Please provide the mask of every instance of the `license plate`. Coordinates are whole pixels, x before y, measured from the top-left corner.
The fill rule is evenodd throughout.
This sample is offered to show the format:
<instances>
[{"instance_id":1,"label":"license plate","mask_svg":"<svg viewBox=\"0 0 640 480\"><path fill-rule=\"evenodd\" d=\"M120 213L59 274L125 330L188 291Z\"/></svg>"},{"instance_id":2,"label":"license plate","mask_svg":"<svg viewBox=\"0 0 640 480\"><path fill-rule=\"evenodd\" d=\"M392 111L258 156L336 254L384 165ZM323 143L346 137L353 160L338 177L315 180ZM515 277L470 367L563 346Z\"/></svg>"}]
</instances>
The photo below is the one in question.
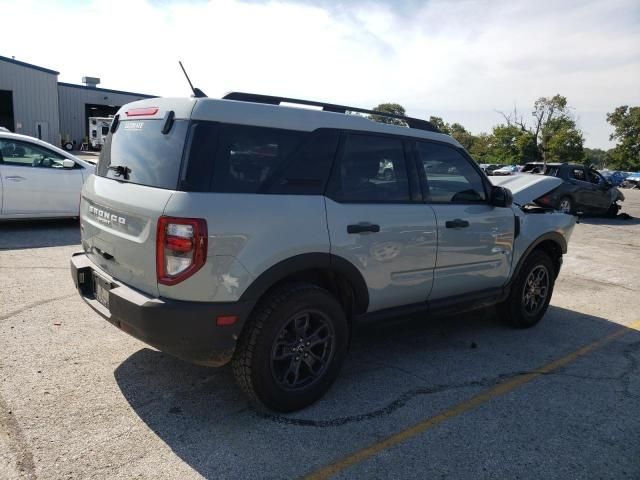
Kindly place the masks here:
<instances>
[{"instance_id":1,"label":"license plate","mask_svg":"<svg viewBox=\"0 0 640 480\"><path fill-rule=\"evenodd\" d=\"M109 291L111 287L110 283L106 280L95 274L93 276L93 286L95 299L104 306L108 309L109 307Z\"/></svg>"}]
</instances>

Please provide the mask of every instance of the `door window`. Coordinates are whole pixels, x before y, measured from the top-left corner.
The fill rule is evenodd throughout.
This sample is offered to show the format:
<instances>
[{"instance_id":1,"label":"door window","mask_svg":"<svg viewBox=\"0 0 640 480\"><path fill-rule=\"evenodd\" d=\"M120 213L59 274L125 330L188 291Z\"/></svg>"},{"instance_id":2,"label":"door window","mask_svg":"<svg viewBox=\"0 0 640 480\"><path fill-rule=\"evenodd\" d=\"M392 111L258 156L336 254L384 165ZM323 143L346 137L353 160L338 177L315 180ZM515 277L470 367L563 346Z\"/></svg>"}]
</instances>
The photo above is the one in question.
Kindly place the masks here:
<instances>
[{"instance_id":1,"label":"door window","mask_svg":"<svg viewBox=\"0 0 640 480\"><path fill-rule=\"evenodd\" d=\"M592 171L588 171L588 175L589 181L593 184L598 185L602 185L606 184L604 179L601 175L596 172Z\"/></svg>"},{"instance_id":2,"label":"door window","mask_svg":"<svg viewBox=\"0 0 640 480\"><path fill-rule=\"evenodd\" d=\"M587 181L584 170L582 169L572 169L571 171L571 175L574 179L585 182Z\"/></svg>"},{"instance_id":3,"label":"door window","mask_svg":"<svg viewBox=\"0 0 640 480\"><path fill-rule=\"evenodd\" d=\"M367 203L394 203L411 201L403 146L403 141L400 139L368 135L352 134L347 137L342 158L334 173L329 190L329 195L340 202Z\"/></svg>"},{"instance_id":4,"label":"door window","mask_svg":"<svg viewBox=\"0 0 640 480\"><path fill-rule=\"evenodd\" d=\"M486 195L483 181L480 174L463 155L453 148L444 145L428 142L417 142L417 148L420 164L424 171L426 183L425 187L429 200L434 203L465 203L486 202Z\"/></svg>"},{"instance_id":5,"label":"door window","mask_svg":"<svg viewBox=\"0 0 640 480\"><path fill-rule=\"evenodd\" d=\"M0 147L1 157L4 164L9 165L43 168L56 168L63 169L62 163L65 157L45 148L24 142L7 139L0 139Z\"/></svg>"}]
</instances>

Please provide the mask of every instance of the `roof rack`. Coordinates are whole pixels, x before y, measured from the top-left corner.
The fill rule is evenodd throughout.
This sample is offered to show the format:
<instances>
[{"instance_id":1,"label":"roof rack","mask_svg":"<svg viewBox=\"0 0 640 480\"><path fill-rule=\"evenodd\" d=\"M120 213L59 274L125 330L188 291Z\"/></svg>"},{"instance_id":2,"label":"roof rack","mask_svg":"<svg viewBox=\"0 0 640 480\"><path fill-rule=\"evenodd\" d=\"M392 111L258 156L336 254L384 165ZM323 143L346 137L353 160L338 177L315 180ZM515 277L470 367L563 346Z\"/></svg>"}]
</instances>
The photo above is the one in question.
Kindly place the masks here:
<instances>
[{"instance_id":1,"label":"roof rack","mask_svg":"<svg viewBox=\"0 0 640 480\"><path fill-rule=\"evenodd\" d=\"M403 120L411 128L435 132L440 132L433 124L428 121L400 115L348 106L327 103L300 99L241 92L231 92L222 97L222 99L274 105L279 105L282 103L288 103L320 107L325 111L336 113L354 112L381 116Z\"/></svg>"}]
</instances>

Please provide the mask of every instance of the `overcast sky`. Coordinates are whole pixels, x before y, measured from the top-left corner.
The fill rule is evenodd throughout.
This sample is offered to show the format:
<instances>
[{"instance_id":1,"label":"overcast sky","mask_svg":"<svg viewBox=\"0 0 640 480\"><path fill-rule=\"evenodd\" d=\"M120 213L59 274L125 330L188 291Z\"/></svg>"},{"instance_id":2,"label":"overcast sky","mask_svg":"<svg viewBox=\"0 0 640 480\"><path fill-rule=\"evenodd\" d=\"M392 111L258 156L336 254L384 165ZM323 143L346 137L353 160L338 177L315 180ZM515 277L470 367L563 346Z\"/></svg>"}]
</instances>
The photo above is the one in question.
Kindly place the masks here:
<instances>
[{"instance_id":1,"label":"overcast sky","mask_svg":"<svg viewBox=\"0 0 640 480\"><path fill-rule=\"evenodd\" d=\"M619 105L640 105L640 0L576 1L572 0L498 1L472 0L354 0L350 1L308 0L65 0L59 1L1 0L0 54L60 71L59 80L79 84L83 76L100 76L103 87L167 96L184 96L190 93L176 61L182 59L195 85L214 98L233 90L301 97L370 108L382 102L400 102L411 116L439 115L449 122L459 121L474 133L488 130L502 119L495 111L517 108L528 117L536 97L565 94L586 137L586 146L609 148L606 114Z\"/></svg>"}]
</instances>

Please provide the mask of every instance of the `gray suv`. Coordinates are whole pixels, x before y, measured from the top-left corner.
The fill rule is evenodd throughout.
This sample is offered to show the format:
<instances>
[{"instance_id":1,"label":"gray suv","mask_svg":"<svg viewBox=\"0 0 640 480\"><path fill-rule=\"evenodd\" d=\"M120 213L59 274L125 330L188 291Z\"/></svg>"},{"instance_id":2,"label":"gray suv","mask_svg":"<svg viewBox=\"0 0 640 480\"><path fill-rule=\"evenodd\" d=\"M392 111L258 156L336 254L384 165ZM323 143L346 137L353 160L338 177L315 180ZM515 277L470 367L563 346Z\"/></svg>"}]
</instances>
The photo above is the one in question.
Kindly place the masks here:
<instances>
[{"instance_id":1,"label":"gray suv","mask_svg":"<svg viewBox=\"0 0 640 480\"><path fill-rule=\"evenodd\" d=\"M96 169L83 186L80 210L83 251L71 257L72 275L81 297L98 313L121 330L161 350L200 365L220 366L230 362L240 387L257 403L282 412L303 408L321 397L335 380L346 356L354 323L424 311L425 317L495 305L499 314L517 327L531 327L545 314L575 220L573 216L537 206L534 201L558 186L559 178L525 175L496 178L494 185L456 141L424 121L401 116L407 127L378 123L351 113L368 111L346 106L236 92L221 98L149 99L123 106L114 119ZM317 108L297 108L279 105L286 102Z\"/></svg>"}]
</instances>

